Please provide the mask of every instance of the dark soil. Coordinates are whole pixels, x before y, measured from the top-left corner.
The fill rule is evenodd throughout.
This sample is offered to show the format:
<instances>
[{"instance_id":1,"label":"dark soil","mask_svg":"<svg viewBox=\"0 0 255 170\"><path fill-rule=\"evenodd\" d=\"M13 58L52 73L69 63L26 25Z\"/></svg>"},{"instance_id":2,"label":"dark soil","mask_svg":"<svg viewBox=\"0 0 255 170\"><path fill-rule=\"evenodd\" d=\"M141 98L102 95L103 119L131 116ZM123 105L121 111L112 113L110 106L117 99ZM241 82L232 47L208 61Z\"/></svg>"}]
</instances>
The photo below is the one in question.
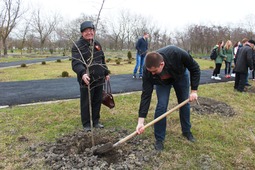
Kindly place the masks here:
<instances>
[{"instance_id":1,"label":"dark soil","mask_svg":"<svg viewBox=\"0 0 255 170\"><path fill-rule=\"evenodd\" d=\"M236 114L232 107L223 102L218 101L208 98L203 97L199 97L198 99L199 103L200 104L198 104L194 102L191 103L191 109L198 114L204 115L207 114L217 114L223 116L229 116L227 117L234 116Z\"/></svg>"},{"instance_id":2,"label":"dark soil","mask_svg":"<svg viewBox=\"0 0 255 170\"><path fill-rule=\"evenodd\" d=\"M245 91L246 89L246 92L251 93L255 93L255 87L253 86L250 86L246 87Z\"/></svg>"},{"instance_id":3,"label":"dark soil","mask_svg":"<svg viewBox=\"0 0 255 170\"><path fill-rule=\"evenodd\" d=\"M116 169L120 170L131 169L153 169L158 169L160 165L160 162L157 155L161 153L155 151L153 144L155 139L148 139L137 136L109 151L102 155L94 155L93 153L96 149L100 148L110 141L113 144L131 133L126 130L106 129L94 129L94 135L95 146L92 146L92 135L83 131L79 131L69 135L64 136L56 140L56 143L44 143L32 146L28 149L32 152L30 160L26 163L25 168L31 167L36 163L36 159L38 160L43 159L46 165L51 169L90 169L103 170ZM231 107L224 103L203 97L199 97L199 106L195 102L191 103L191 109L198 114L204 115L207 114L216 114L228 117L236 115L234 111ZM18 140L22 141L26 139L23 137Z\"/></svg>"},{"instance_id":4,"label":"dark soil","mask_svg":"<svg viewBox=\"0 0 255 170\"><path fill-rule=\"evenodd\" d=\"M147 165L154 166L155 170L159 166L159 162L156 155L161 153L156 152L153 145L154 141L149 140L144 138L142 139L138 136L137 136L123 144L114 148L108 152L101 155L94 155L93 152L97 149L101 147L105 144L109 142L113 143L116 142L130 134L125 130L94 129L94 136L95 146L92 147L92 142L91 132L87 133L82 130L72 134L64 136L58 139L57 139L55 143L43 143L38 146L34 146L29 149L35 154L32 154L33 158L41 159L42 157L45 161L45 164L51 168L49 169L96 169L100 170L117 169L121 170L128 169L143 169ZM26 168L34 164L33 159L26 163ZM39 148L43 148L41 152Z\"/></svg>"}]
</instances>

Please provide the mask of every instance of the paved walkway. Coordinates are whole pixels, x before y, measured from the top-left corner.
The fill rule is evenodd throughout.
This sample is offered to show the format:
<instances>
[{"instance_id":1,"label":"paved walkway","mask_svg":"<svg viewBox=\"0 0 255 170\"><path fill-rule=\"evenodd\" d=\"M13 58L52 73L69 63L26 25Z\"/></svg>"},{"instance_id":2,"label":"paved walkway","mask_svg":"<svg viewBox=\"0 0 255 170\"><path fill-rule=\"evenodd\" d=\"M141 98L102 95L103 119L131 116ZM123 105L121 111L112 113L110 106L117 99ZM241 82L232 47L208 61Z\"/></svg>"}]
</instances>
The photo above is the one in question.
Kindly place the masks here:
<instances>
[{"instance_id":1,"label":"paved walkway","mask_svg":"<svg viewBox=\"0 0 255 170\"><path fill-rule=\"evenodd\" d=\"M37 80L28 81L8 82L0 82L0 107L7 106L40 102L50 101L66 99L72 99L79 98L79 87L76 78L58 78L60 79ZM132 79L132 74L126 74L124 75L111 75L111 86L113 94L130 92L137 91L142 91L142 80L138 79ZM223 77L221 81L211 80L210 78L213 70L201 70L200 84L205 84L222 82L233 81L234 78L227 79ZM10 63L9 66L13 66ZM2 63L0 63L1 68ZM223 69L221 72L223 73Z\"/></svg>"}]
</instances>

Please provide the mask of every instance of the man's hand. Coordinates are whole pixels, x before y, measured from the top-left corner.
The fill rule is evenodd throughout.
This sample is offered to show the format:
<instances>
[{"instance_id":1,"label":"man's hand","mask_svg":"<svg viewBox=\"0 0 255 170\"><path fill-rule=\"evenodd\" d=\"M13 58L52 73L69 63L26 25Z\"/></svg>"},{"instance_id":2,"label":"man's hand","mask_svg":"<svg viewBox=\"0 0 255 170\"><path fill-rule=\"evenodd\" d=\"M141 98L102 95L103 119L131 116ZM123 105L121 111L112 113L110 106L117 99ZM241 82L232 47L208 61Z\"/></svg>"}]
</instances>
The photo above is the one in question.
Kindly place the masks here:
<instances>
[{"instance_id":1,"label":"man's hand","mask_svg":"<svg viewBox=\"0 0 255 170\"><path fill-rule=\"evenodd\" d=\"M90 81L90 77L86 74L85 73L82 77L82 80L86 83L84 84L88 85Z\"/></svg>"},{"instance_id":2,"label":"man's hand","mask_svg":"<svg viewBox=\"0 0 255 170\"><path fill-rule=\"evenodd\" d=\"M142 134L144 131L144 118L138 118L138 124L136 128L136 132L139 134Z\"/></svg>"},{"instance_id":3,"label":"man's hand","mask_svg":"<svg viewBox=\"0 0 255 170\"><path fill-rule=\"evenodd\" d=\"M197 90L192 90L189 97L189 101L191 102L197 100L198 96L197 94Z\"/></svg>"}]
</instances>

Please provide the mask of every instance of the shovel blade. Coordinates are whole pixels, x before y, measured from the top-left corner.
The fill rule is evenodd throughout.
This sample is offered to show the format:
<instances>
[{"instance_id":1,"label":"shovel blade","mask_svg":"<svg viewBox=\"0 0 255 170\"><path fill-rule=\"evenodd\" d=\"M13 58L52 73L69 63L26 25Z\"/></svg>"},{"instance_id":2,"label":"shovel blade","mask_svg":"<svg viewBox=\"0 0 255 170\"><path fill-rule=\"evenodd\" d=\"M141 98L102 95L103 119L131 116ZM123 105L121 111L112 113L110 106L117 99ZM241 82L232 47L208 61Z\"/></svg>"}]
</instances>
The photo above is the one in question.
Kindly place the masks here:
<instances>
[{"instance_id":1,"label":"shovel blade","mask_svg":"<svg viewBox=\"0 0 255 170\"><path fill-rule=\"evenodd\" d=\"M99 147L93 151L93 155L101 155L110 151L114 148L112 143L110 142L107 143L103 145L104 146Z\"/></svg>"}]
</instances>

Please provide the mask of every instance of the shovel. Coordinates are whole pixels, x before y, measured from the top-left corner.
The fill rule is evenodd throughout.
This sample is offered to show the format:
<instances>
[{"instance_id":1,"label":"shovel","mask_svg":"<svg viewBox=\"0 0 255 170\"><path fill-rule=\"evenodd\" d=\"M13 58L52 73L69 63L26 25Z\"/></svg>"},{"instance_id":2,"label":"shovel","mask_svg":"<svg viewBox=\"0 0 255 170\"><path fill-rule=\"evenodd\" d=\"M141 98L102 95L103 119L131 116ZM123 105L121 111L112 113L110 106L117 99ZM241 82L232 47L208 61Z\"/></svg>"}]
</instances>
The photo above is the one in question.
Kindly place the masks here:
<instances>
[{"instance_id":1,"label":"shovel","mask_svg":"<svg viewBox=\"0 0 255 170\"><path fill-rule=\"evenodd\" d=\"M93 153L95 155L100 155L105 153L113 149L119 145L125 142L138 134L137 133L135 130L134 132L122 139L117 142L118 143L113 144L110 142L109 142L102 146L94 150ZM152 121L145 125L144 128L145 129L159 121L164 118L171 113L180 108L189 102L189 99L186 99L186 100L176 106L170 110L166 112Z\"/></svg>"}]
</instances>

